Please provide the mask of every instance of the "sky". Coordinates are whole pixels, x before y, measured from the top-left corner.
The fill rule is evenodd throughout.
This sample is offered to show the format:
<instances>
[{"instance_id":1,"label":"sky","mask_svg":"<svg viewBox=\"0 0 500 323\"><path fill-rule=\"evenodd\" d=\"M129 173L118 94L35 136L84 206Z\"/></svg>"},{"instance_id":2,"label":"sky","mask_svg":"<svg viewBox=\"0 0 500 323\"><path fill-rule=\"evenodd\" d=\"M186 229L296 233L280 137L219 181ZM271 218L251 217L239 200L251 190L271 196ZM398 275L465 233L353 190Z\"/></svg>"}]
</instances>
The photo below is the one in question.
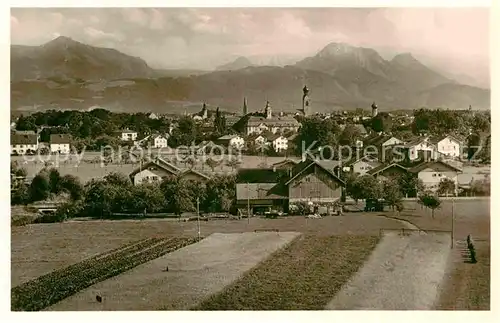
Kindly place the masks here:
<instances>
[{"instance_id":1,"label":"sky","mask_svg":"<svg viewBox=\"0 0 500 323\"><path fill-rule=\"evenodd\" d=\"M290 8L283 9L263 8L72 8L12 8L11 13L11 44L40 45L60 35L67 36L90 45L114 48L132 56L140 56L153 68L185 68L210 70L239 56L244 56L263 62L273 57L285 62L311 56L331 42L341 42L357 46L376 48L386 59L395 53L410 52L425 63L433 64L457 74L465 74L477 78L489 78L489 12L487 8Z\"/></svg>"}]
</instances>

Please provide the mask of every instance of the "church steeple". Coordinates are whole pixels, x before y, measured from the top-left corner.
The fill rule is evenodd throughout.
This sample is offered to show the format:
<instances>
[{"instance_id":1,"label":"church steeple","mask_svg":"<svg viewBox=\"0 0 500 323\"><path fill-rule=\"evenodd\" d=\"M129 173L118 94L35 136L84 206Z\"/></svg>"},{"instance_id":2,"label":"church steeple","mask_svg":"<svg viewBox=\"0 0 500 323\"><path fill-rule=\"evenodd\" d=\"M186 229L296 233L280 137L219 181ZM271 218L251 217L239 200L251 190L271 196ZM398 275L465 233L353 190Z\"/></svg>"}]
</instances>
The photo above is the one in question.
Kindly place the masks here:
<instances>
[{"instance_id":1,"label":"church steeple","mask_svg":"<svg viewBox=\"0 0 500 323\"><path fill-rule=\"evenodd\" d=\"M266 105L265 109L266 119L271 119L272 117L272 109L271 109L269 101L266 101Z\"/></svg>"},{"instance_id":2,"label":"church steeple","mask_svg":"<svg viewBox=\"0 0 500 323\"><path fill-rule=\"evenodd\" d=\"M247 115L248 114L247 101L246 97L244 97L243 108L243 115Z\"/></svg>"},{"instance_id":3,"label":"church steeple","mask_svg":"<svg viewBox=\"0 0 500 323\"><path fill-rule=\"evenodd\" d=\"M304 116L308 116L310 113L310 105L309 90L306 84L303 89L302 106L302 111L304 115Z\"/></svg>"}]
</instances>

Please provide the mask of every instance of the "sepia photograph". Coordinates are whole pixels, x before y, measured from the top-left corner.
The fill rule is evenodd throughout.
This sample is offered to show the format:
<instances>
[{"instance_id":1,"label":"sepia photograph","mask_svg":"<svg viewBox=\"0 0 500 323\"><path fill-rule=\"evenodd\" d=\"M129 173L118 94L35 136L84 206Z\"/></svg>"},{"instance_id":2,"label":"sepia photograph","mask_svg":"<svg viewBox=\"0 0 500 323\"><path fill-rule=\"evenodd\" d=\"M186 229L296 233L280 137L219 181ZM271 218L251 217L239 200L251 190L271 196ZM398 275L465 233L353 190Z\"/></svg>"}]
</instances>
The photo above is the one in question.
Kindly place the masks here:
<instances>
[{"instance_id":1,"label":"sepia photograph","mask_svg":"<svg viewBox=\"0 0 500 323\"><path fill-rule=\"evenodd\" d=\"M10 7L10 312L53 311L367 311L490 311L490 226L491 152L490 11L488 7L321 7Z\"/></svg>"}]
</instances>

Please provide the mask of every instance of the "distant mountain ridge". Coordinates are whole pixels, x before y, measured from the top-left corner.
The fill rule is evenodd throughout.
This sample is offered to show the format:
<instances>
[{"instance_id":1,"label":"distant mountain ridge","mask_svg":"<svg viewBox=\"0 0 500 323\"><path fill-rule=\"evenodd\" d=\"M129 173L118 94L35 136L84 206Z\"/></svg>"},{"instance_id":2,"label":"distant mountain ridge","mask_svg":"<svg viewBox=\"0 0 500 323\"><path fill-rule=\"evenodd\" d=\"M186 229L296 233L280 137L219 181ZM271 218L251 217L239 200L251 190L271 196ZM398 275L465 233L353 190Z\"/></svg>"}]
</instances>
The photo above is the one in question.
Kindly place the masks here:
<instances>
[{"instance_id":1,"label":"distant mountain ridge","mask_svg":"<svg viewBox=\"0 0 500 323\"><path fill-rule=\"evenodd\" d=\"M83 44L64 37L59 38L41 46L11 46L11 108L28 110L53 108L86 109L94 105L121 111L142 111L168 112L189 106L198 111L203 101L212 106L218 106L227 111L240 112L244 96L248 98L249 111L262 110L266 100L270 101L274 111L294 111L301 106L302 87L307 84L310 89L311 104L313 112L327 112L335 109L368 108L375 100L381 110L418 108L423 106L456 109L466 108L470 105L478 109L488 109L490 105L490 90L463 85L440 74L421 63L409 53L398 54L392 60L385 60L374 49L357 47L341 43L331 43L314 55L287 66L256 66L247 58L241 57L230 63L219 67L217 71L171 70L156 70L151 68L141 59L124 54L112 49L99 48Z\"/></svg>"},{"instance_id":2,"label":"distant mountain ridge","mask_svg":"<svg viewBox=\"0 0 500 323\"><path fill-rule=\"evenodd\" d=\"M29 46L15 45L11 46L11 81L22 81L20 80L54 77L60 77L64 78L69 77L87 80L114 79L132 77L150 77L154 75L154 70L150 68L144 60L124 54L114 49L95 47L84 44L67 37L61 36L41 46Z\"/></svg>"},{"instance_id":3,"label":"distant mountain ridge","mask_svg":"<svg viewBox=\"0 0 500 323\"><path fill-rule=\"evenodd\" d=\"M229 63L216 67L216 71L222 71L237 70L249 67L254 66L254 65L248 58L240 56L233 61Z\"/></svg>"}]
</instances>

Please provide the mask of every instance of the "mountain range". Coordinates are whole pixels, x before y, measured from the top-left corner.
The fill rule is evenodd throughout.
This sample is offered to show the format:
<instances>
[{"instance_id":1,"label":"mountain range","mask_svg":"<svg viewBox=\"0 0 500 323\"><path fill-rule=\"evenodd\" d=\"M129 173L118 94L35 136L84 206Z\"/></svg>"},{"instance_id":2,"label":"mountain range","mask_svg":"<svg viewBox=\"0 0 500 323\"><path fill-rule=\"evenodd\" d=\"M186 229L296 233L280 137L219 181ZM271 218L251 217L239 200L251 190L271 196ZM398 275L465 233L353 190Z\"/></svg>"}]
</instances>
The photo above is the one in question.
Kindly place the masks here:
<instances>
[{"instance_id":1,"label":"mountain range","mask_svg":"<svg viewBox=\"0 0 500 323\"><path fill-rule=\"evenodd\" d=\"M151 68L144 60L124 54L116 50L90 46L62 36L40 46L11 45L11 109L29 111L44 109L87 109L97 106L119 111L141 111L170 112L185 108L189 112L201 109L201 102L207 102L208 106L220 106L224 111L241 112L243 97L247 98L249 111L261 110L268 99L275 111L293 111L301 106L302 88L306 83L309 88L312 108L314 112L326 112L335 109L368 108L374 100L381 110L412 109L421 107L459 109L464 109L471 105L476 109L490 109L490 90L459 83L424 65L408 53L397 55L391 60L384 59L374 49L351 46L343 43L331 43L314 55L287 66L256 66L247 58L241 57L212 71L182 70L159 70Z\"/></svg>"}]
</instances>

